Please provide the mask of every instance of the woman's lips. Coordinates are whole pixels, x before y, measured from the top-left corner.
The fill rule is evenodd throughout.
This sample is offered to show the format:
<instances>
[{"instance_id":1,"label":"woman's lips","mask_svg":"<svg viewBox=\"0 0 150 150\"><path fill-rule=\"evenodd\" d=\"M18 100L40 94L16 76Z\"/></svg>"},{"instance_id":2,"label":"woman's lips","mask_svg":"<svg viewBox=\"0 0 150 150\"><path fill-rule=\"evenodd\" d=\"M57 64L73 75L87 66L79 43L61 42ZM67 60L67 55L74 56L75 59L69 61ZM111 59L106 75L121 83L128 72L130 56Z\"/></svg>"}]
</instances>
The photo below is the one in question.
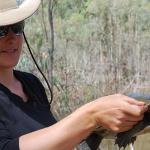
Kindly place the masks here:
<instances>
[{"instance_id":1,"label":"woman's lips","mask_svg":"<svg viewBox=\"0 0 150 150\"><path fill-rule=\"evenodd\" d=\"M15 48L13 49L8 49L0 51L0 53L13 53L17 51L17 49Z\"/></svg>"}]
</instances>

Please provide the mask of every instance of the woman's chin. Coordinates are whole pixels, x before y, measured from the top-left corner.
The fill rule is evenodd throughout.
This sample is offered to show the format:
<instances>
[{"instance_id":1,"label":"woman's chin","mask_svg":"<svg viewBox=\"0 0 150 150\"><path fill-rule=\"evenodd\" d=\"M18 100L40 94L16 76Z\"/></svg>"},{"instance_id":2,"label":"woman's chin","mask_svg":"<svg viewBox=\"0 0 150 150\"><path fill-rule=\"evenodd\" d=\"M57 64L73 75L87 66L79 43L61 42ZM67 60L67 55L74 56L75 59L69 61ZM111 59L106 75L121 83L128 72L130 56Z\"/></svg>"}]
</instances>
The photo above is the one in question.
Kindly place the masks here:
<instances>
[{"instance_id":1,"label":"woman's chin","mask_svg":"<svg viewBox=\"0 0 150 150\"><path fill-rule=\"evenodd\" d=\"M0 68L3 69L7 69L14 68L17 64L19 62L9 62L7 63L3 64L5 63L1 64L0 63Z\"/></svg>"}]
</instances>

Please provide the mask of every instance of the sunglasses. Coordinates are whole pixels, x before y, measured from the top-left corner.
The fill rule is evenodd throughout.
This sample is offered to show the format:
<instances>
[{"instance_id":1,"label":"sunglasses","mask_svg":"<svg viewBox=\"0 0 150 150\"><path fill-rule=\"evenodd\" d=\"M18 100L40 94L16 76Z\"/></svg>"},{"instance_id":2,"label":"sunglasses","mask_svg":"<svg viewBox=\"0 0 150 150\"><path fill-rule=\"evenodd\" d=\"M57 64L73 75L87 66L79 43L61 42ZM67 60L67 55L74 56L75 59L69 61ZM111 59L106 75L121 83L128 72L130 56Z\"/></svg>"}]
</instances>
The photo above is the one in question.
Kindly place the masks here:
<instances>
[{"instance_id":1,"label":"sunglasses","mask_svg":"<svg viewBox=\"0 0 150 150\"><path fill-rule=\"evenodd\" d=\"M11 28L12 33L13 32L18 36L22 34L24 30L25 23L26 22L22 21L21 22L14 24L6 26L0 26L0 38L7 36Z\"/></svg>"}]
</instances>

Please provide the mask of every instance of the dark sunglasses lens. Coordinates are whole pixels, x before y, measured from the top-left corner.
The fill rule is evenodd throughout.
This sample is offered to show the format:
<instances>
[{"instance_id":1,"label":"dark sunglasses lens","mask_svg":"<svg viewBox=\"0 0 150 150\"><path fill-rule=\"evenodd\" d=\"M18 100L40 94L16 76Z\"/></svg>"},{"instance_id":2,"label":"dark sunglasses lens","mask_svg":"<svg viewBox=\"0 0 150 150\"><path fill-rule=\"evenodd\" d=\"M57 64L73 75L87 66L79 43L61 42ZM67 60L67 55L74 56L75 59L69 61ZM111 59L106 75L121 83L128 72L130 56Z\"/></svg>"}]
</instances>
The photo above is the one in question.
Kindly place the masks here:
<instances>
[{"instance_id":1,"label":"dark sunglasses lens","mask_svg":"<svg viewBox=\"0 0 150 150\"><path fill-rule=\"evenodd\" d=\"M7 35L8 33L8 27L6 26L1 26L0 29L0 37L3 37Z\"/></svg>"},{"instance_id":2,"label":"dark sunglasses lens","mask_svg":"<svg viewBox=\"0 0 150 150\"><path fill-rule=\"evenodd\" d=\"M24 21L17 23L13 25L12 25L11 29L12 29L14 33L19 35L23 33L24 29Z\"/></svg>"}]
</instances>

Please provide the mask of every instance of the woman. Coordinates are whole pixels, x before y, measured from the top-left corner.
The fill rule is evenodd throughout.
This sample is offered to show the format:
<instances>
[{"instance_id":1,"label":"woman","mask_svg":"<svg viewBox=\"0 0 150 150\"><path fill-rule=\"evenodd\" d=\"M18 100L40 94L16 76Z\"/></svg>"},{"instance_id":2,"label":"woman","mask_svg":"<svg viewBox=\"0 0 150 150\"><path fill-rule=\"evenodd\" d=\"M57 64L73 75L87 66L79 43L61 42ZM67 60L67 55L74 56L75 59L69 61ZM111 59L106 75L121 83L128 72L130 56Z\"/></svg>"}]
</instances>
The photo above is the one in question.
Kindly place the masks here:
<instances>
[{"instance_id":1,"label":"woman","mask_svg":"<svg viewBox=\"0 0 150 150\"><path fill-rule=\"evenodd\" d=\"M98 99L86 104L67 117L57 123L50 110L44 88L36 77L31 74L14 70L14 68L18 62L22 47L23 38L24 20L35 12L40 4L40 0L0 0L0 150L71 150L77 144L90 135L93 130L98 126L101 125L108 129L118 132L126 131L133 127L137 122L143 118L143 115L147 108L145 104L123 95L117 94L104 97Z\"/></svg>"}]
</instances>

